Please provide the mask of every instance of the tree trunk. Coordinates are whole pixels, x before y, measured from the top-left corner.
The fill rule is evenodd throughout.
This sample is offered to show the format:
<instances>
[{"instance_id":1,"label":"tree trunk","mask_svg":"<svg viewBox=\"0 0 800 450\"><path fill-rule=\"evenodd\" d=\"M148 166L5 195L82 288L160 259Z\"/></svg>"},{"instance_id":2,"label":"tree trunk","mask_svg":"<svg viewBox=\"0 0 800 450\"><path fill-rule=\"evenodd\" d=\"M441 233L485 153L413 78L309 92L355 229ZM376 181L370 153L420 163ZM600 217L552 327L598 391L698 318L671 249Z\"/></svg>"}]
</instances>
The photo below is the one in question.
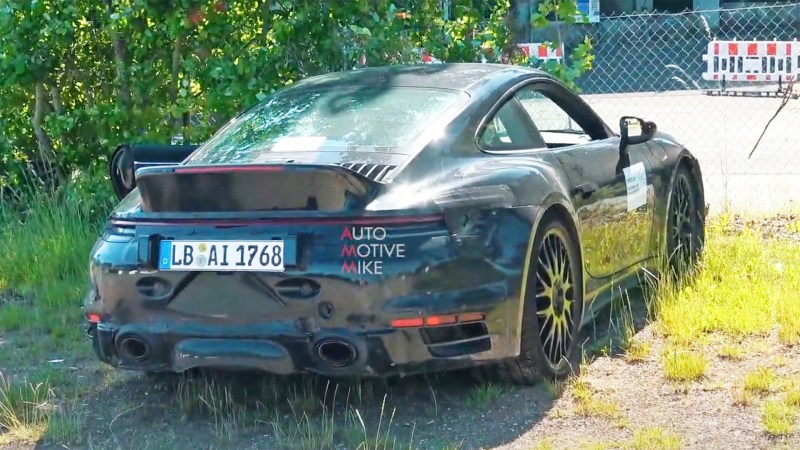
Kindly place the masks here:
<instances>
[{"instance_id":1,"label":"tree trunk","mask_svg":"<svg viewBox=\"0 0 800 450\"><path fill-rule=\"evenodd\" d=\"M47 91L43 81L37 81L35 85L35 99L34 114L31 121L39 148L41 163L45 165L47 171L55 173L60 184L65 184L66 180L58 164L57 158L53 148L52 141L43 126L44 118L50 108L47 96Z\"/></svg>"},{"instance_id":2,"label":"tree trunk","mask_svg":"<svg viewBox=\"0 0 800 450\"><path fill-rule=\"evenodd\" d=\"M58 86L56 85L51 87L51 95L52 97L54 110L57 115L60 116L64 115L64 111L63 104L61 100L61 92Z\"/></svg>"},{"instance_id":3,"label":"tree trunk","mask_svg":"<svg viewBox=\"0 0 800 450\"><path fill-rule=\"evenodd\" d=\"M170 98L172 105L177 104L178 94L180 83L179 77L182 64L182 43L183 37L179 34L175 39L172 56L170 88ZM178 128L182 120L171 116L171 123L174 129Z\"/></svg>"},{"instance_id":4,"label":"tree trunk","mask_svg":"<svg viewBox=\"0 0 800 450\"><path fill-rule=\"evenodd\" d=\"M131 106L131 92L129 79L127 71L127 63L128 55L127 42L119 36L119 33L115 32L113 33L114 45L114 50L116 66L118 89L118 97L121 104L126 109Z\"/></svg>"},{"instance_id":5,"label":"tree trunk","mask_svg":"<svg viewBox=\"0 0 800 450\"><path fill-rule=\"evenodd\" d=\"M111 30L111 36L113 41L115 64L116 62L116 73L118 88L118 99L121 105L126 108L130 107L131 103L131 92L129 79L127 70L128 64L128 46L127 42L113 26ZM116 11L111 0L105 0L109 16Z\"/></svg>"}]
</instances>

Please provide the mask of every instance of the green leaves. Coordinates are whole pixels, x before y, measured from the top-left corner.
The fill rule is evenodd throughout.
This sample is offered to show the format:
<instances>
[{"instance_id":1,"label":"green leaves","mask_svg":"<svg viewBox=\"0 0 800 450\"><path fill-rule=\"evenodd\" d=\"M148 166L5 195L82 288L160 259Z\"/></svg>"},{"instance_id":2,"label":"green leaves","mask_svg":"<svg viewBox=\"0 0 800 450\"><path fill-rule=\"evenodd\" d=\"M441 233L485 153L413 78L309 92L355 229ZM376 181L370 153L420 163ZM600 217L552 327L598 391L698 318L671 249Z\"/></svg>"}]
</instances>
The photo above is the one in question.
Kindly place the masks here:
<instances>
[{"instance_id":1,"label":"green leaves","mask_svg":"<svg viewBox=\"0 0 800 450\"><path fill-rule=\"evenodd\" d=\"M311 3L289 0L173 0L0 0L0 186L4 182L16 160L39 157L39 145L31 124L35 109L33 86L40 81L44 86L43 124L59 164L67 170L103 164L111 149L124 140L166 142L179 131L192 143L204 142L218 127L246 107L264 99L275 90L306 76L358 67L420 62L423 47L434 57L447 62L516 61L508 24L510 0L479 2L472 0L453 0L450 20L444 20L440 0L317 0ZM544 0L530 21L536 28L549 26L555 16L568 23L578 13L574 0ZM591 68L591 42L587 40L573 49L570 67L546 66L547 70L569 83Z\"/></svg>"},{"instance_id":2,"label":"green leaves","mask_svg":"<svg viewBox=\"0 0 800 450\"><path fill-rule=\"evenodd\" d=\"M563 82L569 87L575 90L579 90L575 80L592 69L593 56L592 51L592 42L588 36L575 46L568 58L561 62L551 61L540 64L536 58L531 58L529 64L539 68L549 73ZM539 4L537 12L531 15L531 24L534 29L539 29L562 25L572 26L578 23L587 23L589 18L578 9L577 0L542 0ZM560 41L544 42L552 48L558 48L564 43Z\"/></svg>"}]
</instances>

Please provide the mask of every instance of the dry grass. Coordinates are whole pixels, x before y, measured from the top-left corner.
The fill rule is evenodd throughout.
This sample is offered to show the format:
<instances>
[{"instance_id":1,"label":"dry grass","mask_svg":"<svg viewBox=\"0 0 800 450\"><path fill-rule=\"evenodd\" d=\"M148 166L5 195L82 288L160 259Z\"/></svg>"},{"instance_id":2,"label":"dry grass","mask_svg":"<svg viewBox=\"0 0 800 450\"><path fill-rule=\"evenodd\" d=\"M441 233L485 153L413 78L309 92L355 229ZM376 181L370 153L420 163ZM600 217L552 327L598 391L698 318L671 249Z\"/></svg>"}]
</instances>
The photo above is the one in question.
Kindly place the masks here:
<instances>
[{"instance_id":1,"label":"dry grass","mask_svg":"<svg viewBox=\"0 0 800 450\"><path fill-rule=\"evenodd\" d=\"M635 363L644 362L650 356L651 350L651 343L636 338L632 338L627 343L625 350L625 357L628 362Z\"/></svg>"},{"instance_id":2,"label":"dry grass","mask_svg":"<svg viewBox=\"0 0 800 450\"><path fill-rule=\"evenodd\" d=\"M723 344L719 349L717 354L721 358L730 360L735 361L741 361L744 357L744 352L741 347L741 346L733 344Z\"/></svg>"},{"instance_id":3,"label":"dry grass","mask_svg":"<svg viewBox=\"0 0 800 450\"><path fill-rule=\"evenodd\" d=\"M793 433L795 429L798 408L778 399L766 400L762 407L761 414L761 421L764 428L768 434L775 436L781 436Z\"/></svg>"},{"instance_id":4,"label":"dry grass","mask_svg":"<svg viewBox=\"0 0 800 450\"><path fill-rule=\"evenodd\" d=\"M745 390L754 394L766 394L770 392L775 381L775 376L771 368L759 367L754 371L747 374L744 379L744 388Z\"/></svg>"},{"instance_id":5,"label":"dry grass","mask_svg":"<svg viewBox=\"0 0 800 450\"><path fill-rule=\"evenodd\" d=\"M676 435L662 428L656 427L635 431L632 443L629 448L632 450L680 450L680 438Z\"/></svg>"},{"instance_id":6,"label":"dry grass","mask_svg":"<svg viewBox=\"0 0 800 450\"><path fill-rule=\"evenodd\" d=\"M681 349L675 347L664 352L663 359L663 365L666 378L672 381L678 381L682 382L699 380L703 377L707 369L708 363L703 355L693 351Z\"/></svg>"},{"instance_id":7,"label":"dry grass","mask_svg":"<svg viewBox=\"0 0 800 450\"><path fill-rule=\"evenodd\" d=\"M573 382L571 392L575 405L575 413L580 416L587 417L599 417L611 419L619 418L621 414L618 404L609 398L598 395L594 390L589 383L580 379L577 379Z\"/></svg>"},{"instance_id":8,"label":"dry grass","mask_svg":"<svg viewBox=\"0 0 800 450\"><path fill-rule=\"evenodd\" d=\"M36 441L43 437L47 429L53 408L53 393L48 383L14 383L0 372L0 429L5 431L0 437L0 444L21 441L29 442Z\"/></svg>"}]
</instances>

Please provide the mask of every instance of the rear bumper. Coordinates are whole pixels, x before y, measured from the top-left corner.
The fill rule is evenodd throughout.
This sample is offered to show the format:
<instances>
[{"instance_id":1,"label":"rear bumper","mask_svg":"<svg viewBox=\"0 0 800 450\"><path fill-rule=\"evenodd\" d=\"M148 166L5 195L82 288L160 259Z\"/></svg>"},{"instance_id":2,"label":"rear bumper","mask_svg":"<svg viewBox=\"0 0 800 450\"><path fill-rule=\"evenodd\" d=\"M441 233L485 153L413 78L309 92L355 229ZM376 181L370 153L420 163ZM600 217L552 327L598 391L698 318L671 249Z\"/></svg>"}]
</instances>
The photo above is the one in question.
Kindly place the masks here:
<instances>
[{"instance_id":1,"label":"rear bumper","mask_svg":"<svg viewBox=\"0 0 800 450\"><path fill-rule=\"evenodd\" d=\"M92 289L85 301L85 313L96 323L89 326L99 359L121 368L146 371L180 371L201 367L258 369L278 374L317 373L328 375L363 376L457 368L516 356L519 350L521 306L520 299L521 280L533 212L522 209L510 211L486 211L472 216L466 229L455 236L441 220L386 224L370 239L365 227L322 222L231 226L224 224L116 224L108 228L93 250L90 268ZM154 239L196 239L200 235L210 240L271 238L275 236L296 236L296 262L280 273L159 271L153 264ZM343 361L330 361L320 354L319 344L327 342L327 350ZM135 348L141 355L130 355Z\"/></svg>"},{"instance_id":2,"label":"rear bumper","mask_svg":"<svg viewBox=\"0 0 800 450\"><path fill-rule=\"evenodd\" d=\"M498 359L498 339L492 338L484 321L475 321L458 325L418 328L373 330L364 332L336 329L321 330L310 334L270 334L254 335L243 329L205 327L202 331L173 324L140 326L128 325L90 324L89 330L97 357L103 362L122 369L152 372L181 372L196 368L235 369L253 369L280 375L314 373L329 376L379 376L453 369L471 366L487 360ZM472 330L472 336L459 335L456 328L462 333L466 330Z\"/></svg>"}]
</instances>

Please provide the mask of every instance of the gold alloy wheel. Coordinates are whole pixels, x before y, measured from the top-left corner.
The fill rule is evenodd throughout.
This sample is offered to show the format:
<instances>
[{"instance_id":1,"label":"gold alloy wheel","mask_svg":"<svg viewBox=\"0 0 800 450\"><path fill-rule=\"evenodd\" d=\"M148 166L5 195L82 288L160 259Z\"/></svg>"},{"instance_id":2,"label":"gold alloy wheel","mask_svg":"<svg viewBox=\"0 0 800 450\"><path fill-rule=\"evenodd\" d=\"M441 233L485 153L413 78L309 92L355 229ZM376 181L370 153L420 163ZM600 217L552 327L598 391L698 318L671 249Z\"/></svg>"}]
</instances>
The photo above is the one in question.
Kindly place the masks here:
<instances>
[{"instance_id":1,"label":"gold alloy wheel","mask_svg":"<svg viewBox=\"0 0 800 450\"><path fill-rule=\"evenodd\" d=\"M551 365L556 366L567 357L573 339L572 332L574 327L573 308L575 301L574 282L572 272L572 263L570 259L566 244L567 237L558 229L551 229L543 238L538 252L536 291L536 308L539 327L539 336L546 356Z\"/></svg>"}]
</instances>

